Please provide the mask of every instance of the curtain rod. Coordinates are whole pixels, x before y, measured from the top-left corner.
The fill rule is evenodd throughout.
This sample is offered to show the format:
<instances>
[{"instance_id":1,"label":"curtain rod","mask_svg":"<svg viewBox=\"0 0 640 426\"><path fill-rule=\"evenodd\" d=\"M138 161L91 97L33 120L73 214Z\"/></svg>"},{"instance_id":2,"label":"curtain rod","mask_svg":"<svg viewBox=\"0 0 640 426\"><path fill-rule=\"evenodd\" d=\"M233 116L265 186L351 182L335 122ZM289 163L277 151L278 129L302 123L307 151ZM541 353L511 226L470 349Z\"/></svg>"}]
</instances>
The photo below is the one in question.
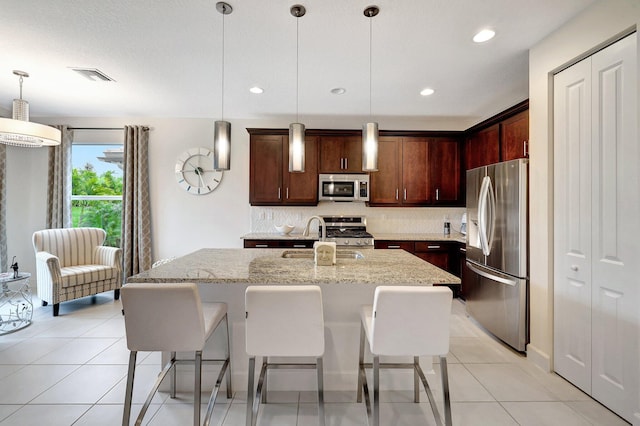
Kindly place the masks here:
<instances>
[{"instance_id":1,"label":"curtain rod","mask_svg":"<svg viewBox=\"0 0 640 426\"><path fill-rule=\"evenodd\" d=\"M123 131L125 129L122 127L118 127L120 128L114 127L68 127L68 129L73 130L106 130L104 131L113 130ZM148 130L150 130L148 126L143 126L143 129Z\"/></svg>"}]
</instances>

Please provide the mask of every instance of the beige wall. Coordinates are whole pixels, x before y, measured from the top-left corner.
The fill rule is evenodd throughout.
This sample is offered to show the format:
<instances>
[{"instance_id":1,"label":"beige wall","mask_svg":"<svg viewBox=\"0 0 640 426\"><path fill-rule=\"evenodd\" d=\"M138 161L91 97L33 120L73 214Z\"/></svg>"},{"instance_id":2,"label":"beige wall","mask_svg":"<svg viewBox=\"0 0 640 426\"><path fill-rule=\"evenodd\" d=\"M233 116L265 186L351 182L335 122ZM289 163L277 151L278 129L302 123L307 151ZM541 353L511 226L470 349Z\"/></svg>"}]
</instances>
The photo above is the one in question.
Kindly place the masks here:
<instances>
[{"instance_id":1,"label":"beige wall","mask_svg":"<svg viewBox=\"0 0 640 426\"><path fill-rule=\"evenodd\" d=\"M615 39L619 35L640 24L640 3L636 0L603 0L596 3L530 50L530 88L530 218L531 276L530 287L531 341L527 349L529 359L546 370L552 370L553 350L553 176L552 79L553 72L582 58Z\"/></svg>"}]
</instances>

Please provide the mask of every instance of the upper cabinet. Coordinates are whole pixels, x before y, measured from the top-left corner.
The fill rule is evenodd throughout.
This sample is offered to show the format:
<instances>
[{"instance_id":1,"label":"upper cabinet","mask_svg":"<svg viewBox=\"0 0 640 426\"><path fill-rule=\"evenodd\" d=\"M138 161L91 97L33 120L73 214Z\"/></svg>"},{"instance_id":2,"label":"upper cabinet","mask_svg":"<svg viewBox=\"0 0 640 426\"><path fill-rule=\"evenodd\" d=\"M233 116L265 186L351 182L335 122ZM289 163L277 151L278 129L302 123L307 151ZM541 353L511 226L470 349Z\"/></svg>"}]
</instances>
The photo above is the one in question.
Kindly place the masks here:
<instances>
[{"instance_id":1,"label":"upper cabinet","mask_svg":"<svg viewBox=\"0 0 640 426\"><path fill-rule=\"evenodd\" d=\"M519 113L512 117L505 120L500 124L501 128L501 161L507 161L509 160L528 157L529 131L529 115L528 110Z\"/></svg>"},{"instance_id":2,"label":"upper cabinet","mask_svg":"<svg viewBox=\"0 0 640 426\"><path fill-rule=\"evenodd\" d=\"M465 138L465 166L466 170L502 161L528 157L529 141L529 125L528 100L522 102L507 110L469 129Z\"/></svg>"},{"instance_id":3,"label":"upper cabinet","mask_svg":"<svg viewBox=\"0 0 640 426\"><path fill-rule=\"evenodd\" d=\"M319 143L319 173L363 173L362 168L362 138L359 136L321 136Z\"/></svg>"},{"instance_id":4,"label":"upper cabinet","mask_svg":"<svg viewBox=\"0 0 640 426\"><path fill-rule=\"evenodd\" d=\"M310 136L305 137L305 173L289 173L288 168L288 135L251 134L250 141L250 205L316 205L318 201L317 193L318 187L318 137Z\"/></svg>"},{"instance_id":5,"label":"upper cabinet","mask_svg":"<svg viewBox=\"0 0 640 426\"><path fill-rule=\"evenodd\" d=\"M457 139L448 137L388 137L380 137L378 153L378 171L371 173L371 183L370 206L400 206L461 205L461 193L460 144Z\"/></svg>"}]
</instances>

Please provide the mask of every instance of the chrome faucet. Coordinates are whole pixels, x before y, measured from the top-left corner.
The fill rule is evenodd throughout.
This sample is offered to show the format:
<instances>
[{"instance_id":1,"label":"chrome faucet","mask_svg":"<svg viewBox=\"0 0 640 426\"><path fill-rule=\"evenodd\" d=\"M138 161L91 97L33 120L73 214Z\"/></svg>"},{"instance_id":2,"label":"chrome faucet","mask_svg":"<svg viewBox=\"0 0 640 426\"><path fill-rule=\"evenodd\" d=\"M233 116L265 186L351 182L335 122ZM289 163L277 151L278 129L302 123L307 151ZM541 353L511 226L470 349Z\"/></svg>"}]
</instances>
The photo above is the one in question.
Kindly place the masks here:
<instances>
[{"instance_id":1,"label":"chrome faucet","mask_svg":"<svg viewBox=\"0 0 640 426\"><path fill-rule=\"evenodd\" d=\"M313 215L315 216L311 216L308 220L305 228L302 235L306 237L307 236L309 236L309 231L310 225L313 220L313 219L317 219L321 227L320 240L321 241L326 241L326 225L324 220L322 217Z\"/></svg>"}]
</instances>

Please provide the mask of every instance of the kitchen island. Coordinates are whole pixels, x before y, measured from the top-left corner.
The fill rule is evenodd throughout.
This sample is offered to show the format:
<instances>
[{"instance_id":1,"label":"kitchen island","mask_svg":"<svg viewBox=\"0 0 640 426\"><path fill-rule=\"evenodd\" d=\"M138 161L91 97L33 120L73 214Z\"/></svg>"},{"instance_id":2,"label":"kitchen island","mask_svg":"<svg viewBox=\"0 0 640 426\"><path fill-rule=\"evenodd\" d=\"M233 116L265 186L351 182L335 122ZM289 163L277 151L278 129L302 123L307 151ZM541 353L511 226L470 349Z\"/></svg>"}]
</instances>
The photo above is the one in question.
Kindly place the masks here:
<instances>
[{"instance_id":1,"label":"kitchen island","mask_svg":"<svg viewBox=\"0 0 640 426\"><path fill-rule=\"evenodd\" d=\"M263 249L202 249L129 278L127 283L154 282L197 282L203 302L218 301L227 302L231 336L232 370L233 385L237 391L245 390L248 358L245 353L244 316L244 293L248 285L303 284L312 284L321 286L326 329L324 366L325 370L325 388L329 390L356 390L359 331L360 324L359 311L361 304L373 304L373 295L377 285L421 285L460 284L460 279L402 250L379 250L375 249L349 250L348 257L339 257L335 266L315 266L312 256L313 249L293 250ZM291 376L291 372L276 372L269 380L270 389L311 390L316 387L314 373L302 372ZM390 385L403 389L412 386L412 374L394 370L391 375L403 378L402 384ZM210 343L211 351L217 352L224 335L219 332ZM431 359L426 357L423 366L428 371ZM443 326L448 326L449 318L443 318ZM354 255L363 255L356 259Z\"/></svg>"}]
</instances>

